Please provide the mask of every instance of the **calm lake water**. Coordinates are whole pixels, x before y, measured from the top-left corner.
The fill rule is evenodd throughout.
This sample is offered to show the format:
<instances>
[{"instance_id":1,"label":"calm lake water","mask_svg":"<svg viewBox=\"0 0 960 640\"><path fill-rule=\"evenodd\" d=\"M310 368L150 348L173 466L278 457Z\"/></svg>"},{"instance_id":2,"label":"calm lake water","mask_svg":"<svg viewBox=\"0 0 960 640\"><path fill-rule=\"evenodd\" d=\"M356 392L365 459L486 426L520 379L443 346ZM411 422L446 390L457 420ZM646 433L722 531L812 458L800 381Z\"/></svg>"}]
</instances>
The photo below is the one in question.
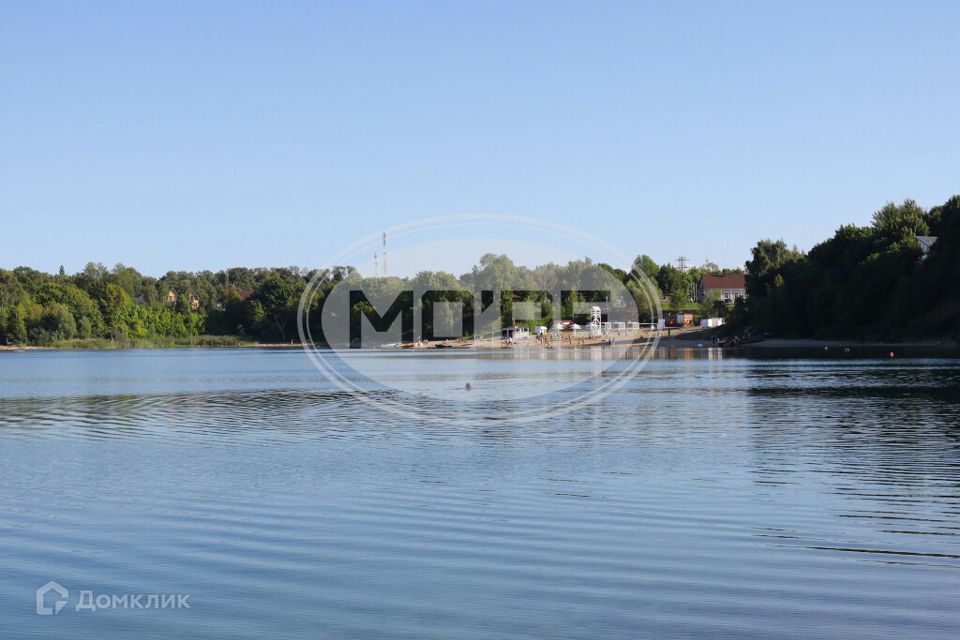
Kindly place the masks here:
<instances>
[{"instance_id":1,"label":"calm lake water","mask_svg":"<svg viewBox=\"0 0 960 640\"><path fill-rule=\"evenodd\" d=\"M382 414L334 389L299 351L155 350L147 351L0 353L0 638L758 638L956 638L960 630L960 359L736 358L702 350L661 355L618 393L587 410L527 425L427 424ZM382 353L383 372L423 377L423 385L524 384L563 376L590 362L552 359L514 373L509 360L492 364L472 355ZM189 594L190 608L75 610L81 590L102 594ZM52 579L70 590L68 603L58 615L36 615L36 589ZM471 410L491 417L506 408L493 403Z\"/></svg>"}]
</instances>

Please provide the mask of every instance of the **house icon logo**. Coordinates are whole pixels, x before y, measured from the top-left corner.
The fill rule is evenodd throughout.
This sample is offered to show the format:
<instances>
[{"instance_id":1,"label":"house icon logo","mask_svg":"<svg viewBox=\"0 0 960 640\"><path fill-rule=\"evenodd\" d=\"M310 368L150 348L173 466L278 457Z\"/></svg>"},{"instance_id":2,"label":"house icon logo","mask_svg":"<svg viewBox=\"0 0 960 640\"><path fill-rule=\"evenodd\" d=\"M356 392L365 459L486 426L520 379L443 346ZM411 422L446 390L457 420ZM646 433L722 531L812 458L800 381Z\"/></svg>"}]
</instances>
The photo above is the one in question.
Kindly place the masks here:
<instances>
[{"instance_id":1,"label":"house icon logo","mask_svg":"<svg viewBox=\"0 0 960 640\"><path fill-rule=\"evenodd\" d=\"M63 607L67 604L69 597L69 591L64 587L55 581L50 581L36 590L36 615L54 615L60 612ZM52 591L58 596L53 602L53 606L47 606L45 601L47 594Z\"/></svg>"}]
</instances>

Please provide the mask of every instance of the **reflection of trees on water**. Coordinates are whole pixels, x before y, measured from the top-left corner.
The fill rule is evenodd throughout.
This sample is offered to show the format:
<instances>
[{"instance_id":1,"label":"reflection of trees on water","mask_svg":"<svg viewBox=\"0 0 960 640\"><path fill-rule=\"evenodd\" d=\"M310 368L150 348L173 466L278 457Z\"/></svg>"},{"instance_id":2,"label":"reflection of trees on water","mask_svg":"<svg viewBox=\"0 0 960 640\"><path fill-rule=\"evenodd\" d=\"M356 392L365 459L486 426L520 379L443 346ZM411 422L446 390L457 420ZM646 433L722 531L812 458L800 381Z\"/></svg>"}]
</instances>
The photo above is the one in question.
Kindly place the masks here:
<instances>
[{"instance_id":1,"label":"reflection of trees on water","mask_svg":"<svg viewBox=\"0 0 960 640\"><path fill-rule=\"evenodd\" d=\"M803 363L756 363L747 374L753 459L751 470L757 483L771 484L773 494L779 484L785 492L815 490L824 495L818 506L843 519L846 527L870 526L883 544L910 554L911 545L923 543L923 551L955 558L960 504L960 368L953 361L913 363Z\"/></svg>"},{"instance_id":2,"label":"reflection of trees on water","mask_svg":"<svg viewBox=\"0 0 960 640\"><path fill-rule=\"evenodd\" d=\"M757 363L748 374L751 421L757 455L786 471L805 470L804 465L829 463L831 471L843 475L856 474L859 479L886 485L912 485L939 482L960 487L960 369L954 363L892 366L885 364L843 363L823 365L806 361L795 365L780 363L775 366Z\"/></svg>"}]
</instances>

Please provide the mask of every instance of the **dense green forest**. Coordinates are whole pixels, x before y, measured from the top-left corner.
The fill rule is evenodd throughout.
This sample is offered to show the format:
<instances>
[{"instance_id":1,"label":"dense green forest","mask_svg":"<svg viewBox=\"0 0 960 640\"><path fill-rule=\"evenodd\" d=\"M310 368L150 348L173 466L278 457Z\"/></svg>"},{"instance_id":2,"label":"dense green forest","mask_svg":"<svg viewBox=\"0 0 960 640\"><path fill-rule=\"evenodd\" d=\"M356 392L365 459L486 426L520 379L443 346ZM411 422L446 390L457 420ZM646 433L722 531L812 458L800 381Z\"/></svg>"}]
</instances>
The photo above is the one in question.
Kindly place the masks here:
<instances>
[{"instance_id":1,"label":"dense green forest","mask_svg":"<svg viewBox=\"0 0 960 640\"><path fill-rule=\"evenodd\" d=\"M120 264L111 269L92 263L77 274L47 274L28 267L0 271L0 344L56 345L79 340L115 345L144 344L232 344L238 341L287 342L297 338L296 311L303 290L314 274L320 277L319 295L312 302L319 307L328 291L345 278L363 280L366 286L398 291L410 285L450 290L495 287L500 281L535 289L548 289L560 281L573 288L589 285L582 281L590 261L542 265L532 269L515 265L507 256L488 254L468 273L458 276L441 272L422 272L411 278L365 278L350 267L337 266L319 271L297 268L233 268L216 272L170 272L157 279ZM960 200L960 195L927 211L909 199L900 205L890 203L875 213L871 227L841 226L833 237L803 253L781 241L759 241L746 264L747 299L731 310L716 299L694 304L693 292L702 274L726 272L713 264L683 270L641 254L633 265L657 286L665 308L696 310L702 315L732 315L734 328L798 337L891 339L960 338ZM627 272L601 264L625 284L643 310L647 306L642 292ZM926 256L917 236L937 237ZM640 321L651 320L642 312Z\"/></svg>"},{"instance_id":2,"label":"dense green forest","mask_svg":"<svg viewBox=\"0 0 960 640\"><path fill-rule=\"evenodd\" d=\"M411 278L365 278L350 267L334 267L319 272L295 267L262 269L234 268L217 272L171 272L158 279L146 276L122 264L110 269L91 263L80 273L51 275L26 267L0 271L0 341L9 344L60 345L78 341L110 341L102 346L165 344L231 344L239 340L266 342L287 342L298 338L296 317L299 300L308 282L317 274L320 286L311 303L318 309L328 292L338 283L349 277L368 290L394 292L413 287L448 290L454 300L458 290L497 289L502 282L513 288L536 290L561 285L575 290L589 288L596 271L589 260L573 261L566 265L546 264L532 269L514 264L508 256L488 254L469 272L458 276L442 272L422 272ZM599 264L623 282L643 309L650 307L636 282L622 271ZM314 337L322 339L320 326L310 326ZM213 339L217 336L234 336L233 342ZM544 321L549 321L548 305L544 304ZM321 314L311 311L311 322L317 321ZM648 321L653 317L648 312L642 319ZM663 273L673 274L668 266Z\"/></svg>"},{"instance_id":3,"label":"dense green forest","mask_svg":"<svg viewBox=\"0 0 960 640\"><path fill-rule=\"evenodd\" d=\"M926 210L910 199L899 205L889 203L874 214L871 227L841 226L832 237L803 253L781 241L762 240L752 250L752 258L746 262L747 301L734 311L739 325L784 336L894 340L960 338L960 196L955 196L943 205ZM917 236L937 238L925 256Z\"/></svg>"},{"instance_id":4,"label":"dense green forest","mask_svg":"<svg viewBox=\"0 0 960 640\"><path fill-rule=\"evenodd\" d=\"M223 343L215 340L196 340L200 335L231 336L262 341L287 341L296 334L294 321L298 299L313 272L295 268L252 269L236 268L218 272L170 272L158 279L140 274L137 270L123 265L108 269L102 265L90 263L81 273L51 275L26 267L0 271L0 343L50 345L74 339L103 339L120 344L157 342L162 344ZM348 268L333 268L321 275L331 281L339 280L348 272Z\"/></svg>"}]
</instances>

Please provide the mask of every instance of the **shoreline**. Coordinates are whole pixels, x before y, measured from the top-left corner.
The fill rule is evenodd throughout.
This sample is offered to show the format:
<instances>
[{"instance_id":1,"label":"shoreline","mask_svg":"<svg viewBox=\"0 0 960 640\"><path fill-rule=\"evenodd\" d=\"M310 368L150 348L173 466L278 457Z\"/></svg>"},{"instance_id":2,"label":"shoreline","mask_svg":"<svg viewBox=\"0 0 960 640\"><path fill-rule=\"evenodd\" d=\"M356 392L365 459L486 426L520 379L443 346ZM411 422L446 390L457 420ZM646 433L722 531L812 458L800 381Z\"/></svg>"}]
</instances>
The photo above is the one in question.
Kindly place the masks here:
<instances>
[{"instance_id":1,"label":"shoreline","mask_svg":"<svg viewBox=\"0 0 960 640\"><path fill-rule=\"evenodd\" d=\"M856 348L885 348L889 347L904 348L933 348L960 349L960 342L948 339L928 340L912 340L891 342L877 341L843 340L804 338L767 338L760 341L721 348L734 350L757 349L833 349ZM682 348L718 348L712 342L712 338L705 338L701 341L691 337L663 337L659 342L658 347Z\"/></svg>"},{"instance_id":2,"label":"shoreline","mask_svg":"<svg viewBox=\"0 0 960 640\"><path fill-rule=\"evenodd\" d=\"M893 347L916 348L942 348L955 349L960 348L960 343L954 340L908 341L898 342L856 341L770 338L760 342L741 345L737 348L775 349L782 348L820 348L824 349L841 348L878 348Z\"/></svg>"},{"instance_id":3,"label":"shoreline","mask_svg":"<svg viewBox=\"0 0 960 640\"><path fill-rule=\"evenodd\" d=\"M141 349L145 350L168 349L207 349L211 350L228 349L302 349L302 344L298 342L292 344L286 343L245 343L216 345L208 344L127 344L121 343L113 345L78 344L74 346L14 345L0 345L0 352L54 351L104 351Z\"/></svg>"},{"instance_id":4,"label":"shoreline","mask_svg":"<svg viewBox=\"0 0 960 640\"><path fill-rule=\"evenodd\" d=\"M677 335L660 337L656 349L722 349L728 351L759 350L834 350L901 348L918 348L952 350L960 350L960 342L948 339L893 342L846 340L832 340L805 338L768 338L761 341L720 348L714 344L711 337L698 338L693 330ZM188 344L174 345L121 345L111 346L81 345L74 346L0 345L0 352L99 351L145 349L207 349L211 350L232 349L297 350L304 348L300 342L288 343L244 343L229 345L192 345ZM535 343L500 348L507 350L513 348L522 349L573 350L595 348L621 348L645 344L639 339L585 340L583 344L560 345L543 347ZM443 348L443 340L406 349L394 348L381 350L401 352L409 351L413 352L455 350L459 351L472 350L470 345ZM498 350L489 348L481 350Z\"/></svg>"}]
</instances>

